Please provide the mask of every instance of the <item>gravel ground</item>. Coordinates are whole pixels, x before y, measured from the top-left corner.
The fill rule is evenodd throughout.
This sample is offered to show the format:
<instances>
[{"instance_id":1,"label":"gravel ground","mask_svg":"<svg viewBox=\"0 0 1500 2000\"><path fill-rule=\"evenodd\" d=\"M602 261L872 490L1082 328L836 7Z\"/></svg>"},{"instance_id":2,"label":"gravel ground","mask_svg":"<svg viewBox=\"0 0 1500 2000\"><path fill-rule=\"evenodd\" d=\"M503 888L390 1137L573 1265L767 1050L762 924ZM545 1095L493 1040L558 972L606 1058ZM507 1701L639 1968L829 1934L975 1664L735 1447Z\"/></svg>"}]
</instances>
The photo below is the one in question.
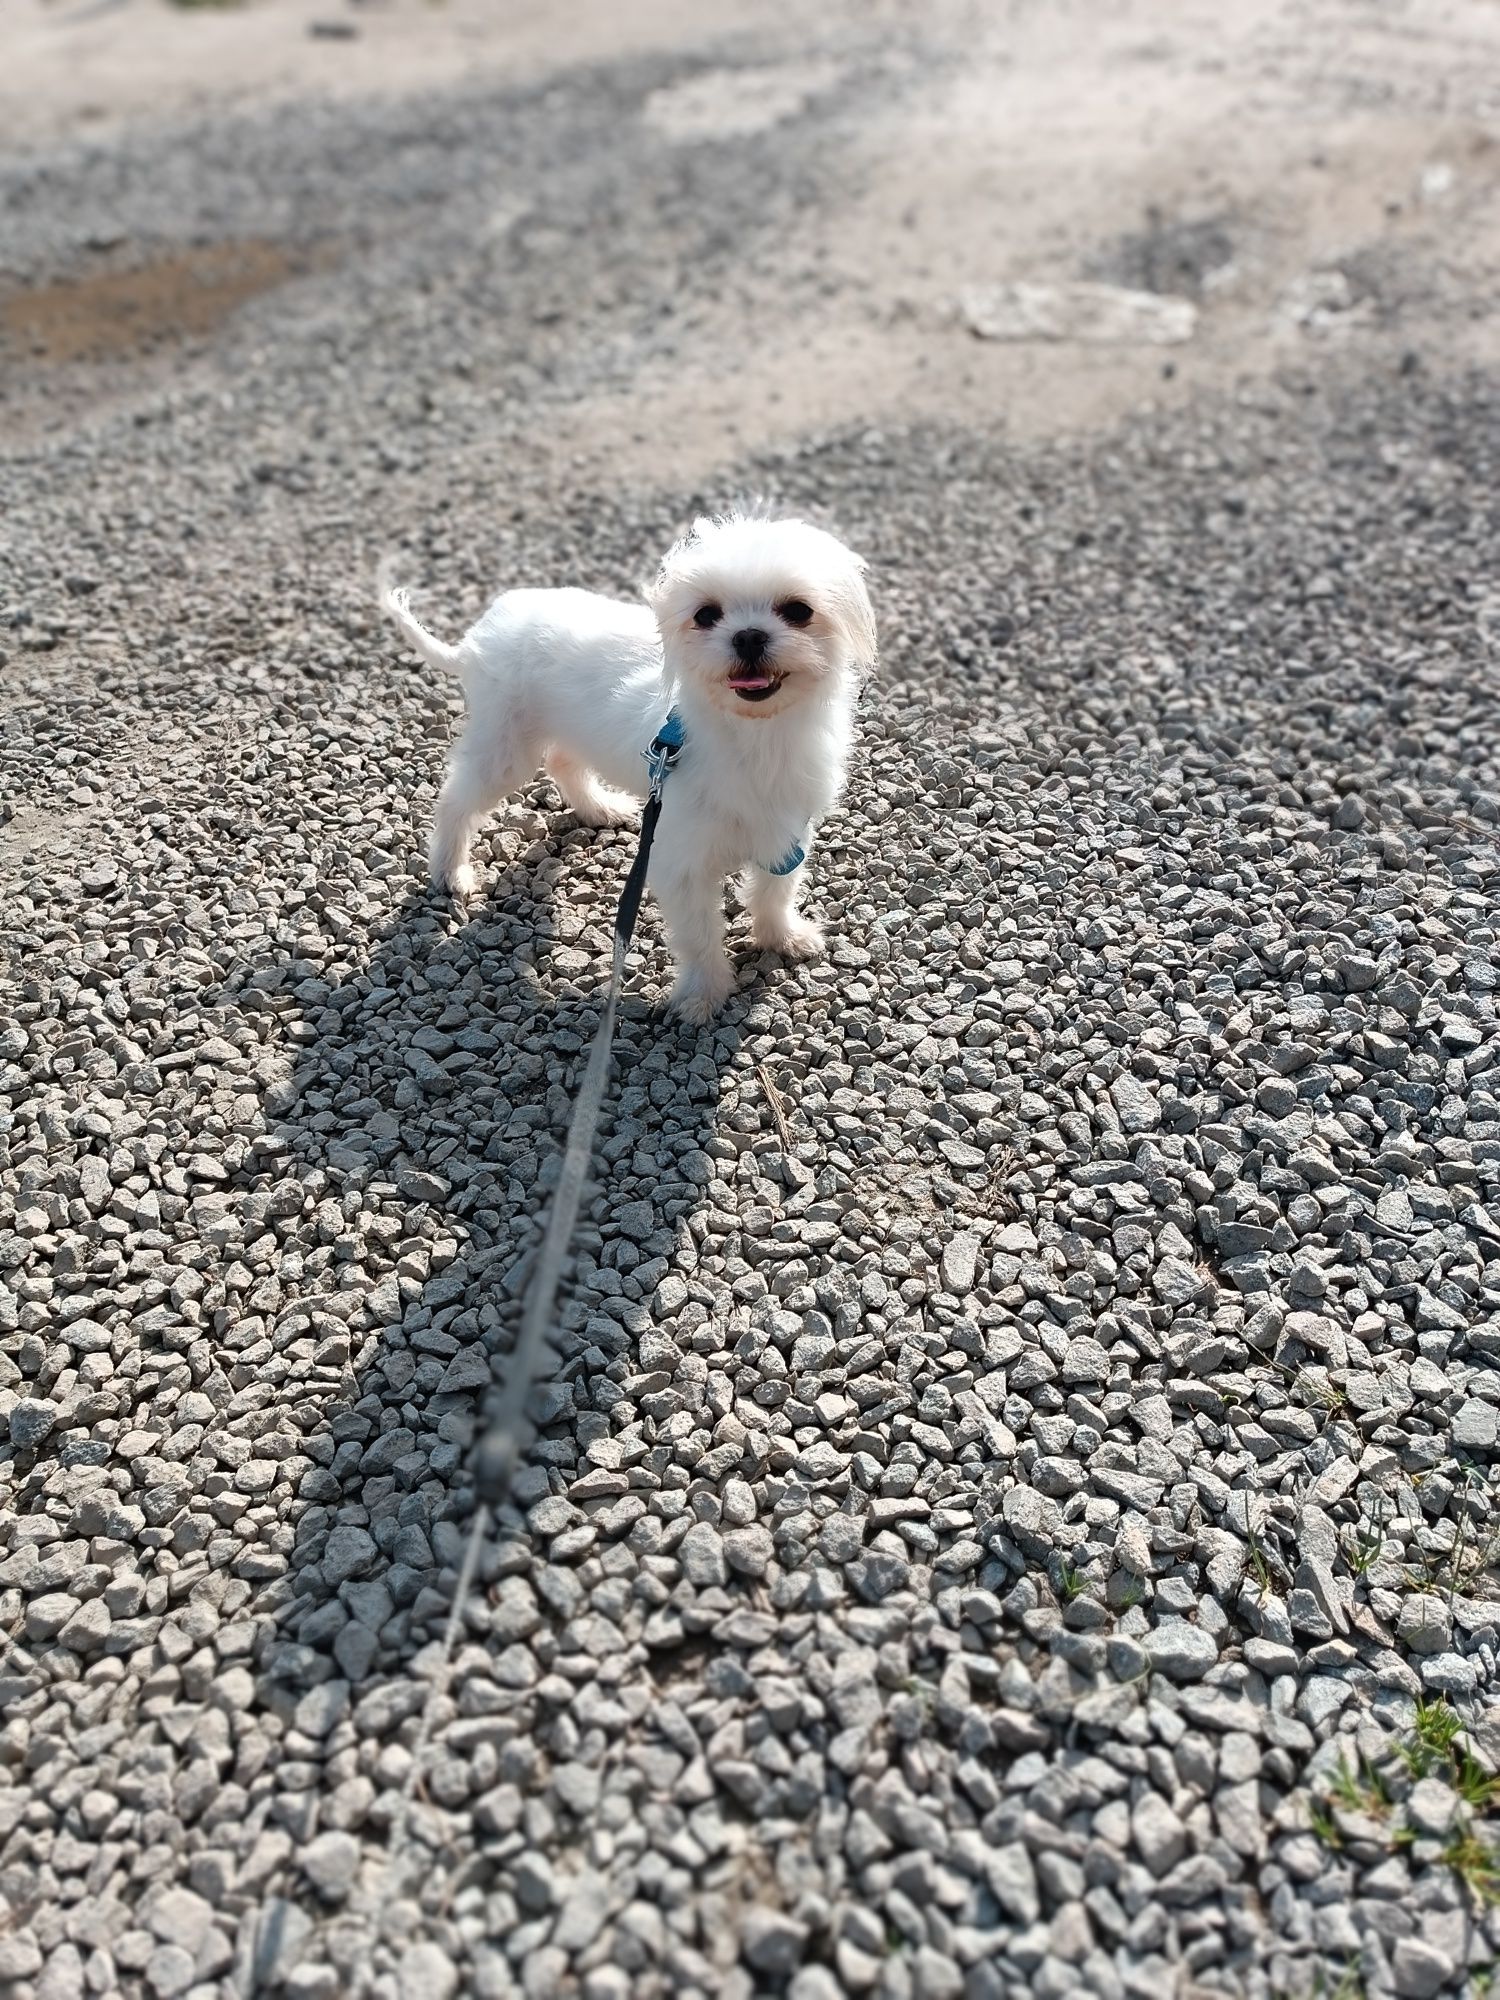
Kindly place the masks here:
<instances>
[{"instance_id":1,"label":"gravel ground","mask_svg":"<svg viewBox=\"0 0 1500 2000\"><path fill-rule=\"evenodd\" d=\"M714 478L585 479L551 423L777 297L812 312L821 280L798 231L848 185L844 146L927 54L848 45L832 121L685 141L635 114L680 73L660 57L577 71L536 90L278 110L186 137L149 131L4 166L8 259L37 349L89 307L65 286L105 259L109 328L9 372L0 492L11 540L0 610L7 1011L0 1026L0 1631L0 1990L18 2000L80 1995L789 2000L1479 1994L1500 1949L1500 1705L1500 1036L1500 596L1492 582L1500 395L1436 347L1353 349L1073 441L1016 448L998 422L861 424L720 462ZM426 615L453 630L499 579L631 589L693 508L749 489L827 520L870 557L886 653L851 791L819 848L811 898L834 922L825 965L741 956L741 992L712 1031L663 1023L667 955L643 921L601 1171L532 1448L469 1607L419 1789L416 1868L393 1884L385 1864L472 1507L465 1452L484 1387L503 1373L633 840L579 829L544 783L495 823L484 901L463 921L424 888L420 852L456 702L406 658L370 608L374 556L398 544ZM185 286L204 247L253 236L299 273L184 343L136 286L144 246ZM143 315L129 368L118 357L120 282Z\"/></svg>"}]
</instances>

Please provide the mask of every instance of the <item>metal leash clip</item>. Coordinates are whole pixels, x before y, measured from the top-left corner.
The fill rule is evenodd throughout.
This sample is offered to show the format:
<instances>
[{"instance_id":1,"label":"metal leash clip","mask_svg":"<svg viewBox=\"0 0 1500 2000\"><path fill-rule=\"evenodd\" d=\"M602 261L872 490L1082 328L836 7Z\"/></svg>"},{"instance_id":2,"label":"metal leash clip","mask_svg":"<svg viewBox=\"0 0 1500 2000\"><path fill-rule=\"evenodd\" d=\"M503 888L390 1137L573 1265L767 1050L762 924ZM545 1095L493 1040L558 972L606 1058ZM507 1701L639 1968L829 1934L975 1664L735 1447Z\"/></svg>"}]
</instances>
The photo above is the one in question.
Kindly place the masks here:
<instances>
[{"instance_id":1,"label":"metal leash clip","mask_svg":"<svg viewBox=\"0 0 1500 2000\"><path fill-rule=\"evenodd\" d=\"M642 754L648 766L649 798L659 801L668 775L683 745L684 739L684 726L680 715L674 707L669 713L656 737Z\"/></svg>"}]
</instances>

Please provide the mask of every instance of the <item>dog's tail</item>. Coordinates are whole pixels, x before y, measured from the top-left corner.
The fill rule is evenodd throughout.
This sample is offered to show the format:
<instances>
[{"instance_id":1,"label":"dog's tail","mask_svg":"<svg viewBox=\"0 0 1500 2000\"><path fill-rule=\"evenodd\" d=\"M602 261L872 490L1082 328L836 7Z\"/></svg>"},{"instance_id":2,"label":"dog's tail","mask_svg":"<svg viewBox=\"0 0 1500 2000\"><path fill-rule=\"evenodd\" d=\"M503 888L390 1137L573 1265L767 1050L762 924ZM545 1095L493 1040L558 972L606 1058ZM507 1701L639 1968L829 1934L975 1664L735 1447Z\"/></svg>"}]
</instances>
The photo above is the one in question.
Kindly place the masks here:
<instances>
[{"instance_id":1,"label":"dog's tail","mask_svg":"<svg viewBox=\"0 0 1500 2000\"><path fill-rule=\"evenodd\" d=\"M416 652L434 666L445 672L458 673L460 664L460 650L446 644L427 631L411 610L408 590L394 585L392 579L394 559L388 557L380 565L378 576L378 593L381 606Z\"/></svg>"}]
</instances>

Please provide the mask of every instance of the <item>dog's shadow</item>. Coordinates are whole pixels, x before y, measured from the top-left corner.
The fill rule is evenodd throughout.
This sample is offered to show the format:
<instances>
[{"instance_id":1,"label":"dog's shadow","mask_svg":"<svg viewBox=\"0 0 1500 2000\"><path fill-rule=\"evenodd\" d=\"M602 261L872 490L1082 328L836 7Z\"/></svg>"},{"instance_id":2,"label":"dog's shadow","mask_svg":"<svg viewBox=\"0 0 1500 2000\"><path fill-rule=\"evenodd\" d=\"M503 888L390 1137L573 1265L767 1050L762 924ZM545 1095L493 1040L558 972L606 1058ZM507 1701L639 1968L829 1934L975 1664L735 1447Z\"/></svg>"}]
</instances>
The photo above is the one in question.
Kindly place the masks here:
<instances>
[{"instance_id":1,"label":"dog's shadow","mask_svg":"<svg viewBox=\"0 0 1500 2000\"><path fill-rule=\"evenodd\" d=\"M263 1701L289 1725L331 1727L353 1698L406 1668L442 1624L472 1511L471 1444L486 1399L503 1380L577 1087L606 996L616 890L580 902L577 847L618 846L622 883L635 832L592 833L566 817L500 867L466 914L429 889L409 894L367 961L324 998L294 962L262 970L245 1001L292 1017L290 1069L267 1090L267 1135L240 1176L246 1200L267 1210L281 1245L279 1300L268 1334L281 1379L275 1422L294 1412L299 1435L278 1440L308 1462L272 1598L278 1633L257 1659ZM512 1567L505 1520L587 1475L608 1486L615 1382L639 1373L661 1281L695 1262L688 1226L715 1171L710 1152L723 1074L742 1045L763 982L752 974L712 1028L688 1028L666 1018L662 1005L669 969L648 897L617 1026L612 1079L550 1366L529 1405L535 1427L484 1571L489 1582ZM553 903L549 886L566 879L569 901Z\"/></svg>"}]
</instances>

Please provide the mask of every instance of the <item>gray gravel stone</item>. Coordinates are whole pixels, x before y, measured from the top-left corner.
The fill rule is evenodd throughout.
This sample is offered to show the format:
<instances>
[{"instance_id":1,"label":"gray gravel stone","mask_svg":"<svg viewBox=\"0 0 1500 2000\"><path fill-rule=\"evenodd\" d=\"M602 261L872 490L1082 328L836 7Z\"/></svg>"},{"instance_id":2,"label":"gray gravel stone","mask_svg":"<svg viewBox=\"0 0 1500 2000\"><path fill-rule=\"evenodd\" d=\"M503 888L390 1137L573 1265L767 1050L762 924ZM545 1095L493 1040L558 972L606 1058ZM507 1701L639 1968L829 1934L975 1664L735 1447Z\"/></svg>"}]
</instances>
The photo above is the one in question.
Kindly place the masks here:
<instances>
[{"instance_id":1,"label":"gray gravel stone","mask_svg":"<svg viewBox=\"0 0 1500 2000\"><path fill-rule=\"evenodd\" d=\"M26 1979L41 1970L43 1963L43 1954L33 1934L27 1929L0 1938L0 1977L12 1980Z\"/></svg>"},{"instance_id":2,"label":"gray gravel stone","mask_svg":"<svg viewBox=\"0 0 1500 2000\"><path fill-rule=\"evenodd\" d=\"M773 1976L789 1974L799 1963L808 1938L808 1926L783 1912L765 1907L753 1907L746 1911L741 1923L741 1948L746 1961L754 1970Z\"/></svg>"},{"instance_id":3,"label":"gray gravel stone","mask_svg":"<svg viewBox=\"0 0 1500 2000\"><path fill-rule=\"evenodd\" d=\"M1403 1599L1398 1616L1398 1635L1402 1643L1415 1653L1426 1656L1445 1652L1451 1644L1453 1628L1451 1612L1441 1597L1429 1594L1417 1594Z\"/></svg>"},{"instance_id":4,"label":"gray gravel stone","mask_svg":"<svg viewBox=\"0 0 1500 2000\"><path fill-rule=\"evenodd\" d=\"M341 1902L351 1893L357 1878L360 1859L359 1843L351 1833L331 1830L318 1835L299 1854L299 1864L316 1890L327 1902Z\"/></svg>"},{"instance_id":5,"label":"gray gravel stone","mask_svg":"<svg viewBox=\"0 0 1500 2000\"><path fill-rule=\"evenodd\" d=\"M774 1540L769 1529L756 1525L729 1531L722 1539L724 1557L730 1572L755 1578L763 1577L771 1565L775 1550Z\"/></svg>"},{"instance_id":6,"label":"gray gravel stone","mask_svg":"<svg viewBox=\"0 0 1500 2000\"><path fill-rule=\"evenodd\" d=\"M143 1907L143 1913L153 1934L167 1944L180 1947L191 1957L200 1950L213 1922L213 1908L206 1899L186 1888L170 1887L155 1895Z\"/></svg>"},{"instance_id":7,"label":"gray gravel stone","mask_svg":"<svg viewBox=\"0 0 1500 2000\"><path fill-rule=\"evenodd\" d=\"M379 1553L374 1541L365 1530L354 1526L339 1526L329 1534L323 1557L323 1572L329 1582L335 1585L369 1573L376 1565Z\"/></svg>"},{"instance_id":8,"label":"gray gravel stone","mask_svg":"<svg viewBox=\"0 0 1500 2000\"><path fill-rule=\"evenodd\" d=\"M1448 1987L1455 1970L1452 1959L1440 1949L1414 1936L1396 1940L1391 1960L1396 1992L1406 2000L1433 2000Z\"/></svg>"},{"instance_id":9,"label":"gray gravel stone","mask_svg":"<svg viewBox=\"0 0 1500 2000\"><path fill-rule=\"evenodd\" d=\"M811 1964L802 1966L793 1976L788 1989L788 2000L842 2000L845 1989L829 1967Z\"/></svg>"},{"instance_id":10,"label":"gray gravel stone","mask_svg":"<svg viewBox=\"0 0 1500 2000\"><path fill-rule=\"evenodd\" d=\"M1453 1419L1452 1438L1455 1449L1493 1453L1500 1438L1500 1404L1472 1398L1461 1404Z\"/></svg>"},{"instance_id":11,"label":"gray gravel stone","mask_svg":"<svg viewBox=\"0 0 1500 2000\"><path fill-rule=\"evenodd\" d=\"M459 1989L459 1977L455 1968L436 1944L416 1941L403 1952L396 1969L396 1980L399 2000L452 2000Z\"/></svg>"},{"instance_id":12,"label":"gray gravel stone","mask_svg":"<svg viewBox=\"0 0 1500 2000\"><path fill-rule=\"evenodd\" d=\"M1479 1671L1477 1664L1454 1652L1445 1652L1422 1659L1419 1665L1423 1686L1438 1695L1460 1700L1472 1697L1478 1687Z\"/></svg>"},{"instance_id":13,"label":"gray gravel stone","mask_svg":"<svg viewBox=\"0 0 1500 2000\"><path fill-rule=\"evenodd\" d=\"M1146 1790L1133 1808L1130 1821L1132 1839L1151 1873L1159 1877L1167 1873L1183 1855L1188 1845L1187 1831L1177 1813L1155 1792Z\"/></svg>"},{"instance_id":14,"label":"gray gravel stone","mask_svg":"<svg viewBox=\"0 0 1500 2000\"><path fill-rule=\"evenodd\" d=\"M986 1851L983 1857L986 1882L1003 1911L1018 1923L1033 1924L1040 1914L1041 1904L1034 1863L1026 1846L1019 1841L1013 1841Z\"/></svg>"},{"instance_id":15,"label":"gray gravel stone","mask_svg":"<svg viewBox=\"0 0 1500 2000\"><path fill-rule=\"evenodd\" d=\"M1153 1669L1179 1681L1198 1681L1218 1659L1218 1647L1210 1633L1184 1619L1168 1616L1141 1635L1141 1642Z\"/></svg>"},{"instance_id":16,"label":"gray gravel stone","mask_svg":"<svg viewBox=\"0 0 1500 2000\"><path fill-rule=\"evenodd\" d=\"M12 1444L19 1449L31 1450L43 1443L51 1434L57 1421L58 1411L55 1404L43 1398L23 1397L12 1403L9 1413L9 1433Z\"/></svg>"},{"instance_id":17,"label":"gray gravel stone","mask_svg":"<svg viewBox=\"0 0 1500 2000\"><path fill-rule=\"evenodd\" d=\"M721 1585L727 1581L728 1568L723 1537L709 1522L698 1522L688 1530L680 1545L678 1554L684 1576L694 1585L702 1587Z\"/></svg>"},{"instance_id":18,"label":"gray gravel stone","mask_svg":"<svg viewBox=\"0 0 1500 2000\"><path fill-rule=\"evenodd\" d=\"M1458 1797L1451 1787L1434 1776L1418 1779L1404 1802L1404 1811L1407 1822L1420 1835L1441 1839L1450 1831L1458 1808Z\"/></svg>"},{"instance_id":19,"label":"gray gravel stone","mask_svg":"<svg viewBox=\"0 0 1500 2000\"><path fill-rule=\"evenodd\" d=\"M975 1281L980 1240L972 1232L961 1232L946 1243L943 1249L941 1261L941 1276L944 1289L959 1297L967 1296Z\"/></svg>"}]
</instances>

